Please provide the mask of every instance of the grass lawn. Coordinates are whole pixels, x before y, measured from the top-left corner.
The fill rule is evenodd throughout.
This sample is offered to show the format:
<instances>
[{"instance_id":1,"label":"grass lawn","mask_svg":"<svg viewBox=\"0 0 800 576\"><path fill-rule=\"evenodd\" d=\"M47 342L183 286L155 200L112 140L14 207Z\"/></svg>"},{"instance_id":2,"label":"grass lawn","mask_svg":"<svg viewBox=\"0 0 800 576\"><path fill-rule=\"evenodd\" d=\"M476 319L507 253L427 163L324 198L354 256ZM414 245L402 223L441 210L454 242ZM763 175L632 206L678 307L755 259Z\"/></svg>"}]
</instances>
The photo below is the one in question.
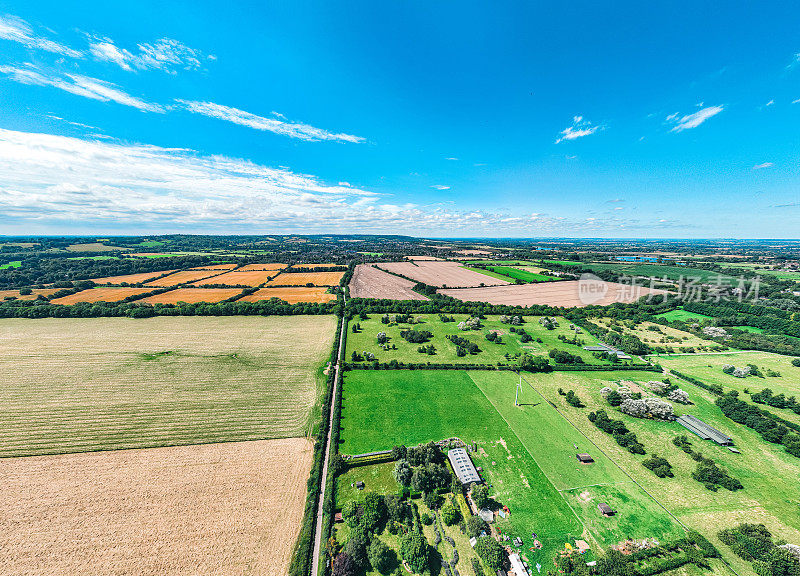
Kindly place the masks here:
<instances>
[{"instance_id":1,"label":"grass lawn","mask_svg":"<svg viewBox=\"0 0 800 576\"><path fill-rule=\"evenodd\" d=\"M329 357L336 324L334 316L250 317L195 317L55 319L0 319L0 373L15 375L0 383L0 457L34 455L301 436L308 434L312 412L318 401L323 366Z\"/></svg>"},{"instance_id":2,"label":"grass lawn","mask_svg":"<svg viewBox=\"0 0 800 576\"><path fill-rule=\"evenodd\" d=\"M501 323L498 316L487 316L482 329L466 331L458 330L458 323L467 319L467 315L453 315L455 322L444 322L436 314L422 314L414 316L414 320L421 323L388 325L381 323L381 314L372 314L368 320L355 319L349 324L360 323L362 332L348 334L346 358L350 362L354 350L362 355L364 351L372 353L379 362L388 362L395 360L408 363L454 363L463 364L476 363L487 364L508 363L507 354L513 357L525 352L537 355L546 355L553 347L581 356L587 364L609 364L595 358L591 353L574 344L568 344L558 340L559 335L571 338L574 333L569 328L569 321L558 317L559 326L553 330L546 330L539 322L539 317L525 317L526 322L522 327L532 336L533 340L523 344L519 335L510 333L510 325ZM408 343L399 333L410 328L432 332L433 338L426 344L434 344L437 353L433 355L418 352L419 344ZM457 335L473 342L482 350L478 354L461 357L456 356L456 345L447 339L446 335ZM384 331L389 337L389 346L396 346L396 350L384 350L378 345L376 335ZM499 331L503 343L497 344L486 340L485 334L490 331ZM583 333L579 336L585 345L596 344L596 339L589 334ZM536 341L538 337L542 343Z\"/></svg>"},{"instance_id":3,"label":"grass lawn","mask_svg":"<svg viewBox=\"0 0 800 576\"><path fill-rule=\"evenodd\" d=\"M399 487L393 476L394 462L383 463L349 468L344 474L337 477L336 484L336 503L337 509L343 508L346 503L352 500L356 500L366 492L374 492L385 495L398 493ZM363 481L366 488L362 491L357 489L354 484L359 481Z\"/></svg>"},{"instance_id":4,"label":"grass lawn","mask_svg":"<svg viewBox=\"0 0 800 576\"><path fill-rule=\"evenodd\" d=\"M709 319L713 319L713 317L707 315L686 311L682 309L678 309L657 315L657 317L671 322L674 321L680 321L684 322L689 321L698 321Z\"/></svg>"},{"instance_id":5,"label":"grass lawn","mask_svg":"<svg viewBox=\"0 0 800 576\"><path fill-rule=\"evenodd\" d=\"M474 267L468 266L464 266L465 269L488 276L489 277L509 282L513 280L507 276L500 273L492 270Z\"/></svg>"},{"instance_id":6,"label":"grass lawn","mask_svg":"<svg viewBox=\"0 0 800 576\"><path fill-rule=\"evenodd\" d=\"M772 532L792 542L800 540L800 494L797 489L797 476L800 469L800 459L787 454L781 447L767 443L755 432L726 418L713 403L714 398L710 393L681 381L680 386L688 392L694 404L687 406L675 405L676 414L691 413L732 437L742 454L733 454L724 448L693 436L677 423L632 418L610 407L599 394L599 389L617 379L646 381L654 378L652 373L595 373L563 372L559 373L525 375L526 379L549 400L556 404L570 421L683 523L701 532L715 543L740 574L753 575L752 569L718 541L716 535L719 530L746 521L766 524ZM644 445L649 454L656 453L673 464L674 478L660 479L640 464L646 456L633 455L616 444L612 437L596 428L586 417L589 411L605 408L613 418L622 420ZM712 458L743 483L745 489L735 492L723 490L712 492L690 477L696 463L671 443L673 437L687 433L696 450ZM588 406L584 409L573 409L557 393L558 387L573 389ZM718 355L673 357L669 358L698 360L724 358ZM685 366L682 371L692 373Z\"/></svg>"},{"instance_id":7,"label":"grass lawn","mask_svg":"<svg viewBox=\"0 0 800 576\"><path fill-rule=\"evenodd\" d=\"M21 267L21 261L10 261L10 262L0 265L0 270L12 268L17 268Z\"/></svg>"},{"instance_id":8,"label":"grass lawn","mask_svg":"<svg viewBox=\"0 0 800 576\"><path fill-rule=\"evenodd\" d=\"M490 270L498 274L527 283L545 282L549 281L558 280L558 278L525 270L518 268L506 266L499 266L495 267L491 267Z\"/></svg>"},{"instance_id":9,"label":"grass lawn","mask_svg":"<svg viewBox=\"0 0 800 576\"><path fill-rule=\"evenodd\" d=\"M748 326L730 326L730 328L734 328L740 330L751 333L755 333L760 334L764 333L764 329L756 327Z\"/></svg>"}]
</instances>

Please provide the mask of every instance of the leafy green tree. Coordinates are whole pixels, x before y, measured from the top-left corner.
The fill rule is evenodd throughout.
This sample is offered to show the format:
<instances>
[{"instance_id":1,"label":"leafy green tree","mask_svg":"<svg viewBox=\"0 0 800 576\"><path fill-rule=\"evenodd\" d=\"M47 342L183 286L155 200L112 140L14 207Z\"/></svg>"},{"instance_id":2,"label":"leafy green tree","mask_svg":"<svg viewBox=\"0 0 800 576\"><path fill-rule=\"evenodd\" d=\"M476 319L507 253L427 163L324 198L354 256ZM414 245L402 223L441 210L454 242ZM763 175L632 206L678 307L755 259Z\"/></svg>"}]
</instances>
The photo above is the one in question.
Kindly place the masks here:
<instances>
[{"instance_id":1,"label":"leafy green tree","mask_svg":"<svg viewBox=\"0 0 800 576\"><path fill-rule=\"evenodd\" d=\"M356 565L362 568L366 568L368 561L365 541L360 537L352 534L345 545L343 552L349 556Z\"/></svg>"},{"instance_id":2,"label":"leafy green tree","mask_svg":"<svg viewBox=\"0 0 800 576\"><path fill-rule=\"evenodd\" d=\"M482 531L489 532L489 528L487 523L482 519L476 515L470 517L466 522L466 532L469 537L474 537L476 538L480 536Z\"/></svg>"},{"instance_id":3,"label":"leafy green tree","mask_svg":"<svg viewBox=\"0 0 800 576\"><path fill-rule=\"evenodd\" d=\"M404 460L400 460L396 462L393 474L396 481L401 485L406 487L410 486L413 474L413 470L408 461Z\"/></svg>"},{"instance_id":4,"label":"leafy green tree","mask_svg":"<svg viewBox=\"0 0 800 576\"><path fill-rule=\"evenodd\" d=\"M373 538L368 549L368 557L371 567L382 574L388 574L395 562L396 557L393 551L385 544L377 538Z\"/></svg>"},{"instance_id":5,"label":"leafy green tree","mask_svg":"<svg viewBox=\"0 0 800 576\"><path fill-rule=\"evenodd\" d=\"M477 554L493 572L501 568L504 560L504 551L501 545L495 539L490 536L483 536L478 538L474 549Z\"/></svg>"},{"instance_id":6,"label":"leafy green tree","mask_svg":"<svg viewBox=\"0 0 800 576\"><path fill-rule=\"evenodd\" d=\"M444 523L449 526L456 524L460 519L461 515L459 509L455 503L453 497L450 497L442 508L441 511L441 518Z\"/></svg>"},{"instance_id":7,"label":"leafy green tree","mask_svg":"<svg viewBox=\"0 0 800 576\"><path fill-rule=\"evenodd\" d=\"M475 504L479 509L484 508L489 504L489 494L488 487L484 484L473 486L471 494L472 499Z\"/></svg>"},{"instance_id":8,"label":"leafy green tree","mask_svg":"<svg viewBox=\"0 0 800 576\"><path fill-rule=\"evenodd\" d=\"M400 556L408 565L414 573L420 574L428 567L430 551L429 545L423 535L415 531L411 531L400 538Z\"/></svg>"}]
</instances>

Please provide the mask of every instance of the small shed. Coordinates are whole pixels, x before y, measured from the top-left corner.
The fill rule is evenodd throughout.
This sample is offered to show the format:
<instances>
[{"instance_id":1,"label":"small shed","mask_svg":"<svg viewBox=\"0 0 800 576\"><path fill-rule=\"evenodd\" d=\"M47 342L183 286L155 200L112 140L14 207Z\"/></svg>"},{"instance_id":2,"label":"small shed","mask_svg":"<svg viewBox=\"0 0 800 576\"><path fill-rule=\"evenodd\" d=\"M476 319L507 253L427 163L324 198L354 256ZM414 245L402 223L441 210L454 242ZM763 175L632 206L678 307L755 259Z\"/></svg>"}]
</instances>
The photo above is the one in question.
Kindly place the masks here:
<instances>
[{"instance_id":1,"label":"small shed","mask_svg":"<svg viewBox=\"0 0 800 576\"><path fill-rule=\"evenodd\" d=\"M335 512L334 518L334 522L336 523L340 523L343 522L342 512Z\"/></svg>"},{"instance_id":2,"label":"small shed","mask_svg":"<svg viewBox=\"0 0 800 576\"><path fill-rule=\"evenodd\" d=\"M591 455L587 453L578 453L576 456L578 461L584 464L589 464L594 462L594 461Z\"/></svg>"},{"instance_id":3,"label":"small shed","mask_svg":"<svg viewBox=\"0 0 800 576\"><path fill-rule=\"evenodd\" d=\"M607 503L599 503L598 508L602 515L608 517L614 516L617 512L611 508Z\"/></svg>"},{"instance_id":4,"label":"small shed","mask_svg":"<svg viewBox=\"0 0 800 576\"><path fill-rule=\"evenodd\" d=\"M484 508L479 511L478 516L483 520L488 523L492 523L494 520L494 514L490 509Z\"/></svg>"}]
</instances>

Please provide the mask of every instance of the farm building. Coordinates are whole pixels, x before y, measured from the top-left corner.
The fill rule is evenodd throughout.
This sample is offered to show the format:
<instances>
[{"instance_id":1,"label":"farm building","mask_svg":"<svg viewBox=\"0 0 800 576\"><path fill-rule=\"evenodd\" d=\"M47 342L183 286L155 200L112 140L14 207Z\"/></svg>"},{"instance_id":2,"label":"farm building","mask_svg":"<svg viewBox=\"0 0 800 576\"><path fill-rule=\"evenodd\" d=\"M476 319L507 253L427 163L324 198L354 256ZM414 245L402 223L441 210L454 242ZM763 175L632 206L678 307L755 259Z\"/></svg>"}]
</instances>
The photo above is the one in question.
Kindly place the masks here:
<instances>
[{"instance_id":1,"label":"farm building","mask_svg":"<svg viewBox=\"0 0 800 576\"><path fill-rule=\"evenodd\" d=\"M492 523L494 520L494 514L490 509L484 508L479 511L478 516L483 520L488 523Z\"/></svg>"},{"instance_id":2,"label":"farm building","mask_svg":"<svg viewBox=\"0 0 800 576\"><path fill-rule=\"evenodd\" d=\"M599 344L601 345L597 345L585 346L582 348L587 351L594 352L605 352L611 354L616 354L619 359L627 360L632 358L623 352L612 347L607 345Z\"/></svg>"},{"instance_id":3,"label":"farm building","mask_svg":"<svg viewBox=\"0 0 800 576\"><path fill-rule=\"evenodd\" d=\"M702 439L707 440L712 440L723 446L729 446L733 444L732 439L718 430L692 415L684 415L677 418L677 422Z\"/></svg>"},{"instance_id":4,"label":"farm building","mask_svg":"<svg viewBox=\"0 0 800 576\"><path fill-rule=\"evenodd\" d=\"M602 515L608 517L614 516L617 512L611 508L608 504L604 503L600 503L599 505L598 503L598 508Z\"/></svg>"},{"instance_id":5,"label":"farm building","mask_svg":"<svg viewBox=\"0 0 800 576\"><path fill-rule=\"evenodd\" d=\"M594 461L592 457L587 453L578 453L576 456L578 461L585 464L593 463Z\"/></svg>"},{"instance_id":6,"label":"farm building","mask_svg":"<svg viewBox=\"0 0 800 576\"><path fill-rule=\"evenodd\" d=\"M509 559L511 566L512 571L514 572L515 576L528 576L528 571L524 566L520 557L518 553L514 553L509 555Z\"/></svg>"},{"instance_id":7,"label":"farm building","mask_svg":"<svg viewBox=\"0 0 800 576\"><path fill-rule=\"evenodd\" d=\"M479 483L481 479L470 457L464 448L456 448L450 450L447 455L453 469L459 481L464 485L466 485L474 482Z\"/></svg>"}]
</instances>

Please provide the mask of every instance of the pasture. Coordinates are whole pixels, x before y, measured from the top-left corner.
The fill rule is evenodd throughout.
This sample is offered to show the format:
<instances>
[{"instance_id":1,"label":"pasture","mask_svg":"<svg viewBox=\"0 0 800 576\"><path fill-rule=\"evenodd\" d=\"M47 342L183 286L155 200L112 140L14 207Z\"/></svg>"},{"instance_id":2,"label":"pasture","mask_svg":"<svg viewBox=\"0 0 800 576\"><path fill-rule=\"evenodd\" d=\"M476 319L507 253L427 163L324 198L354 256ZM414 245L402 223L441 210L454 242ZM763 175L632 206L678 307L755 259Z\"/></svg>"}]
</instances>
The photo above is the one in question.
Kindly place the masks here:
<instances>
[{"instance_id":1,"label":"pasture","mask_svg":"<svg viewBox=\"0 0 800 576\"><path fill-rule=\"evenodd\" d=\"M393 360L408 363L447 363L466 364L473 363L488 364L507 363L511 361L506 355L513 357L526 352L536 355L547 355L550 349L557 348L579 356L588 364L602 364L607 362L598 360L589 352L582 349L582 345L569 344L558 340L559 335L570 339L575 333L569 329L570 322L562 317L557 318L559 326L549 331L539 323L540 317L527 316L522 326L532 338L531 342L523 343L520 335L511 333L509 324L502 323L498 315L491 315L482 320L483 327L478 330L460 330L457 325L469 317L464 314L447 315L455 320L445 323L437 314L421 314L413 316L414 324L382 324L381 314L374 314L366 320L355 319L351 324L360 324L361 332L349 332L347 341L346 358L350 362L353 351L362 354L366 351L374 355L379 362L389 362ZM417 351L421 344L412 344L401 336L401 331L412 329L430 331L434 336L423 345L434 345L436 353L432 355ZM477 345L481 352L457 357L457 346L446 336L457 336ZM388 337L389 350L384 350L377 342L378 332L384 332ZM584 332L578 336L587 346L598 342L594 337ZM500 334L501 343L491 342L484 335L491 330Z\"/></svg>"},{"instance_id":2,"label":"pasture","mask_svg":"<svg viewBox=\"0 0 800 576\"><path fill-rule=\"evenodd\" d=\"M140 320L120 318L0 320L0 344L5 352L0 361L0 373L15 375L0 384L0 457L302 436L308 432L312 410L317 400L322 367L328 356L337 321L332 316L238 317L158 317Z\"/></svg>"},{"instance_id":3,"label":"pasture","mask_svg":"<svg viewBox=\"0 0 800 576\"><path fill-rule=\"evenodd\" d=\"M603 386L612 385L622 379L642 382L654 379L654 373L626 372L556 372L549 374L526 374L523 378L549 401L553 402L571 423L682 522L699 531L715 543L740 573L752 574L751 570L719 542L716 535L719 530L743 521L765 523L773 532L790 541L800 541L800 500L796 488L796 480L800 459L787 454L781 447L764 441L756 432L727 419L713 402L715 397L707 391L672 377L674 381L689 394L693 404L687 406L674 404L676 414L692 414L732 437L741 454L735 454L709 441L702 441L677 423L635 418L625 415L608 405L599 393ZM603 408L613 418L622 420L644 445L648 453L666 458L673 466L674 478L658 478L641 463L647 456L634 455L618 445L610 435L596 428L587 418L588 412ZM696 449L714 460L742 482L744 489L733 493L724 489L712 493L690 476L697 464L671 442L674 437L686 434ZM588 407L576 409L568 405L557 392L558 388L573 389ZM696 360L719 355L674 357Z\"/></svg>"},{"instance_id":4,"label":"pasture","mask_svg":"<svg viewBox=\"0 0 800 576\"><path fill-rule=\"evenodd\" d=\"M12 268L17 268L21 267L22 263L22 262L18 260L16 261L11 261L0 265L0 270L2 270Z\"/></svg>"},{"instance_id":5,"label":"pasture","mask_svg":"<svg viewBox=\"0 0 800 576\"><path fill-rule=\"evenodd\" d=\"M493 285L509 284L509 280L497 279L491 279L484 274L464 267L460 263L448 261L416 261L414 262L401 262L379 263L380 268L389 272L400 274L417 282L421 282L431 286L442 287L475 287L488 284Z\"/></svg>"},{"instance_id":6,"label":"pasture","mask_svg":"<svg viewBox=\"0 0 800 576\"><path fill-rule=\"evenodd\" d=\"M153 289L142 287L100 287L81 291L70 295L50 300L52 304L70 305L82 302L94 303L97 302L118 302L131 296L135 296L149 292Z\"/></svg>"},{"instance_id":7,"label":"pasture","mask_svg":"<svg viewBox=\"0 0 800 576\"><path fill-rule=\"evenodd\" d=\"M98 576L187 574L211 576L241 575L280 576L286 574L293 545L298 532L306 498L305 481L311 467L312 453L311 443L303 438L287 439L67 455L1 459L0 530L4 536L0 544L0 575L75 574Z\"/></svg>"},{"instance_id":8,"label":"pasture","mask_svg":"<svg viewBox=\"0 0 800 576\"><path fill-rule=\"evenodd\" d=\"M686 322L690 321L699 322L703 320L713 319L713 317L702 314L686 311L682 309L678 309L657 315L657 317L671 322L676 321Z\"/></svg>"},{"instance_id":9,"label":"pasture","mask_svg":"<svg viewBox=\"0 0 800 576\"><path fill-rule=\"evenodd\" d=\"M608 318L602 318L593 322L607 329L611 326L615 326L622 331L623 336L633 335L655 349L662 348L669 351L680 352L715 350L726 347L713 341L707 340L688 332L646 321L634 325L630 322L614 323Z\"/></svg>"},{"instance_id":10,"label":"pasture","mask_svg":"<svg viewBox=\"0 0 800 576\"><path fill-rule=\"evenodd\" d=\"M589 304L604 305L620 302L633 302L652 293L659 294L664 292L640 286L634 287L616 283L605 282L606 291L595 298L586 299L581 297L581 284L577 281L562 281L519 285L490 286L474 288L452 289L443 289L438 292L462 301L475 302L486 302L491 304L519 306L544 305L568 307L582 307Z\"/></svg>"},{"instance_id":11,"label":"pasture","mask_svg":"<svg viewBox=\"0 0 800 576\"><path fill-rule=\"evenodd\" d=\"M338 286L344 272L338 271L332 272L310 272L282 273L268 282L266 286L303 286L310 284L317 286Z\"/></svg>"},{"instance_id":12,"label":"pasture","mask_svg":"<svg viewBox=\"0 0 800 576\"><path fill-rule=\"evenodd\" d=\"M241 293L241 289L237 288L179 288L177 289L147 297L139 301L139 303L154 304L178 304L179 302L192 303L216 303L236 296Z\"/></svg>"},{"instance_id":13,"label":"pasture","mask_svg":"<svg viewBox=\"0 0 800 576\"><path fill-rule=\"evenodd\" d=\"M555 277L546 275L526 269L508 266L488 266L486 271L479 268L469 268L478 272L487 272L494 273L491 275L496 275L503 279L519 280L521 282L526 283L547 282L559 279Z\"/></svg>"},{"instance_id":14,"label":"pasture","mask_svg":"<svg viewBox=\"0 0 800 576\"><path fill-rule=\"evenodd\" d=\"M304 287L261 288L252 294L248 295L237 300L239 302L255 302L263 300L268 300L276 297L290 304L310 302L311 303L322 303L336 300L336 295L327 292L325 287Z\"/></svg>"},{"instance_id":15,"label":"pasture","mask_svg":"<svg viewBox=\"0 0 800 576\"><path fill-rule=\"evenodd\" d=\"M349 284L349 290L351 298L366 298L408 300L429 300L425 296L412 290L415 282L398 277L373 267L367 264L360 264L355 267L354 273Z\"/></svg>"}]
</instances>

